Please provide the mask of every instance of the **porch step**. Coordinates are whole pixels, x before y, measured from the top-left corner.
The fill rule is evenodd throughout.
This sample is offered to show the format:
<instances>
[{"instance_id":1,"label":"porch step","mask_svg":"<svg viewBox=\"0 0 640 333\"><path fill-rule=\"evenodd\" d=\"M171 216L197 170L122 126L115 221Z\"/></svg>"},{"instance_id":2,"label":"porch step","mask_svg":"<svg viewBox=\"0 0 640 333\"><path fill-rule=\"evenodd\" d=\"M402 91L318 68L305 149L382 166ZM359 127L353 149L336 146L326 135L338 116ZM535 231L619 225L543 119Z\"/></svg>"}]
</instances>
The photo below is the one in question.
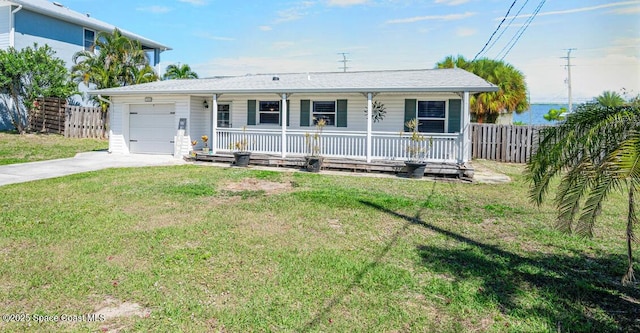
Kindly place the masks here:
<instances>
[{"instance_id":1,"label":"porch step","mask_svg":"<svg viewBox=\"0 0 640 333\"><path fill-rule=\"evenodd\" d=\"M403 161L375 160L370 163L361 160L342 158L325 158L322 165L322 170L332 170L358 172L375 173L401 174L406 173L406 167ZM469 165L460 165L453 163L428 163L425 169L425 175L464 178L473 178L473 168ZM303 168L305 161L304 157L290 157L284 158L274 155L252 153L250 159L250 165L291 168ZM223 153L213 154L201 152L196 152L196 156L190 159L197 161L203 161L232 164L234 158L232 154L227 154Z\"/></svg>"}]
</instances>

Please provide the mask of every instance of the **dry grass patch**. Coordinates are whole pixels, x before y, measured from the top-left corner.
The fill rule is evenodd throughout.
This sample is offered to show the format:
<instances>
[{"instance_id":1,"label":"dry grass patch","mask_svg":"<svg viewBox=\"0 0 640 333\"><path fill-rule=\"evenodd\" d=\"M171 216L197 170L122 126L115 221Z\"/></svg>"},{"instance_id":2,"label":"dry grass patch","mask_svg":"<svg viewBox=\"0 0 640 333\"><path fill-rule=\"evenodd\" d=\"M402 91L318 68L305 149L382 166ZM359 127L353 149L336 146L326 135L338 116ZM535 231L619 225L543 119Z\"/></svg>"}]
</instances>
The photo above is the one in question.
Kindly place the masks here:
<instances>
[{"instance_id":1,"label":"dry grass patch","mask_svg":"<svg viewBox=\"0 0 640 333\"><path fill-rule=\"evenodd\" d=\"M221 188L227 191L234 193L248 191L261 191L267 195L278 194L288 192L293 190L292 182L275 182L261 179L249 178L244 178L239 181L227 183L222 185Z\"/></svg>"}]
</instances>

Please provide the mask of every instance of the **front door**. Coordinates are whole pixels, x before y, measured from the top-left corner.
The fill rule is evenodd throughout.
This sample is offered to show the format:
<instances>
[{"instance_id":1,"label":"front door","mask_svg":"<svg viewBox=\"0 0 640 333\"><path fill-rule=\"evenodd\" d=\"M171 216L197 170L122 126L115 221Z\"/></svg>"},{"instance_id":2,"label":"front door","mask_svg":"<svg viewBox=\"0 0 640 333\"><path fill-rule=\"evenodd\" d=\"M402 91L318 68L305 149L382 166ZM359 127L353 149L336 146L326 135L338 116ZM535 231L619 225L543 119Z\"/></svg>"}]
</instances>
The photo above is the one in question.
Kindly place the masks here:
<instances>
[{"instance_id":1,"label":"front door","mask_svg":"<svg viewBox=\"0 0 640 333\"><path fill-rule=\"evenodd\" d=\"M228 104L218 104L218 111L217 120L218 122L217 127L222 128L229 128L230 126L230 105Z\"/></svg>"}]
</instances>

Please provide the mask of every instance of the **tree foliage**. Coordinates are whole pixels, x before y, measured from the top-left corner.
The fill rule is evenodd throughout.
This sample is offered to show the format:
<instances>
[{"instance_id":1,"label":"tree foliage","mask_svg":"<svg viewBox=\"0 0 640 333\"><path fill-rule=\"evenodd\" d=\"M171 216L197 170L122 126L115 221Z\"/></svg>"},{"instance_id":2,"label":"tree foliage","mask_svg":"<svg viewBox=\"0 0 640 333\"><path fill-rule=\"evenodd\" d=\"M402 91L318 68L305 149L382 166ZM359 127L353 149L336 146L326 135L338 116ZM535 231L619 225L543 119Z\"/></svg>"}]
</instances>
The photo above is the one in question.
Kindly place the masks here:
<instances>
[{"instance_id":1,"label":"tree foliage","mask_svg":"<svg viewBox=\"0 0 640 333\"><path fill-rule=\"evenodd\" d=\"M192 71L191 67L187 64L178 65L172 64L167 66L165 74L163 76L163 80L180 79L197 79L198 75L196 72Z\"/></svg>"},{"instance_id":2,"label":"tree foliage","mask_svg":"<svg viewBox=\"0 0 640 333\"><path fill-rule=\"evenodd\" d=\"M511 65L502 61L494 60L483 58L472 61L468 61L462 56L449 56L435 66L438 68L460 68L475 74L484 79L496 85L500 88L498 92L481 93L471 97L470 104L470 111L477 122L495 122L500 113L505 112L513 112L520 113L527 110L529 106L527 95L527 87L523 73Z\"/></svg>"},{"instance_id":3,"label":"tree foliage","mask_svg":"<svg viewBox=\"0 0 640 333\"><path fill-rule=\"evenodd\" d=\"M64 61L55 57L55 52L47 45L40 47L35 43L33 47L27 47L19 51L14 48L10 48L6 50L0 50L0 92L3 96L2 101L12 123L19 133L23 133L28 129L29 121L29 112L33 106L35 101L39 97L52 97L67 98L77 92L74 85L69 79L69 73L65 66Z\"/></svg>"},{"instance_id":4,"label":"tree foliage","mask_svg":"<svg viewBox=\"0 0 640 333\"><path fill-rule=\"evenodd\" d=\"M91 49L78 52L73 56L72 76L74 81L96 89L102 89L125 86L156 81L158 80L158 76L152 66L150 66L148 58L140 43L123 36L119 30L115 29L113 33L101 32L97 34L95 43ZM107 106L103 101L98 101L105 111Z\"/></svg>"},{"instance_id":5,"label":"tree foliage","mask_svg":"<svg viewBox=\"0 0 640 333\"><path fill-rule=\"evenodd\" d=\"M560 121L564 120L566 115L567 109L563 107L564 108L556 109L550 109L547 114L543 115L544 119L551 122L556 121Z\"/></svg>"},{"instance_id":6,"label":"tree foliage","mask_svg":"<svg viewBox=\"0 0 640 333\"><path fill-rule=\"evenodd\" d=\"M607 107L594 103L582 104L559 125L545 128L541 133L542 140L527 166L526 177L531 181L530 196L531 200L538 204L542 203L554 178L561 177L554 202L558 211L556 226L561 230L591 237L604 201L612 190L625 190L628 194L628 207L626 240L627 240L628 267L622 283L628 283L634 281L632 250L631 246L634 239L634 226L637 222L635 203L635 197L640 185L640 110L638 106L626 105L615 107Z\"/></svg>"},{"instance_id":7,"label":"tree foliage","mask_svg":"<svg viewBox=\"0 0 640 333\"><path fill-rule=\"evenodd\" d=\"M617 107L622 105L626 102L625 101L621 95L614 91L604 91L601 95L595 98L595 101L601 105L607 107Z\"/></svg>"}]
</instances>

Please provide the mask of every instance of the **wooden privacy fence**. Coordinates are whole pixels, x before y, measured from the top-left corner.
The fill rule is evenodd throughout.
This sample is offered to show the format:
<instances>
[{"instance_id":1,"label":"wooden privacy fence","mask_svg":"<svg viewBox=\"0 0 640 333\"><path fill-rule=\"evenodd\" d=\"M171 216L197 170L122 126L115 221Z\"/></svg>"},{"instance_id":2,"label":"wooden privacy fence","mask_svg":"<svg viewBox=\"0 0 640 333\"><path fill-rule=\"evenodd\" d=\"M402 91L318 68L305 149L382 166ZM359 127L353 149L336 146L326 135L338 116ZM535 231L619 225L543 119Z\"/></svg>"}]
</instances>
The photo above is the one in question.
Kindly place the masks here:
<instances>
[{"instance_id":1,"label":"wooden privacy fence","mask_svg":"<svg viewBox=\"0 0 640 333\"><path fill-rule=\"evenodd\" d=\"M472 158L486 159L503 162L522 163L528 162L531 156L535 152L538 143L539 133L545 126L496 125L494 124L472 124Z\"/></svg>"},{"instance_id":2,"label":"wooden privacy fence","mask_svg":"<svg viewBox=\"0 0 640 333\"><path fill-rule=\"evenodd\" d=\"M30 114L30 125L32 130L40 132L63 134L67 137L74 138L107 138L107 133L106 129L107 121L107 114L98 107L69 106L65 99L55 98L38 98L34 104L34 107Z\"/></svg>"},{"instance_id":3,"label":"wooden privacy fence","mask_svg":"<svg viewBox=\"0 0 640 333\"><path fill-rule=\"evenodd\" d=\"M30 128L35 131L60 134L64 134L65 130L65 123L66 115L65 111L67 103L65 99L55 98L38 98L34 103L33 109L30 114Z\"/></svg>"},{"instance_id":4,"label":"wooden privacy fence","mask_svg":"<svg viewBox=\"0 0 640 333\"><path fill-rule=\"evenodd\" d=\"M106 126L107 122L107 113L102 111L101 107L91 107L69 106L66 109L65 137L78 138L106 138L107 136Z\"/></svg>"}]
</instances>

